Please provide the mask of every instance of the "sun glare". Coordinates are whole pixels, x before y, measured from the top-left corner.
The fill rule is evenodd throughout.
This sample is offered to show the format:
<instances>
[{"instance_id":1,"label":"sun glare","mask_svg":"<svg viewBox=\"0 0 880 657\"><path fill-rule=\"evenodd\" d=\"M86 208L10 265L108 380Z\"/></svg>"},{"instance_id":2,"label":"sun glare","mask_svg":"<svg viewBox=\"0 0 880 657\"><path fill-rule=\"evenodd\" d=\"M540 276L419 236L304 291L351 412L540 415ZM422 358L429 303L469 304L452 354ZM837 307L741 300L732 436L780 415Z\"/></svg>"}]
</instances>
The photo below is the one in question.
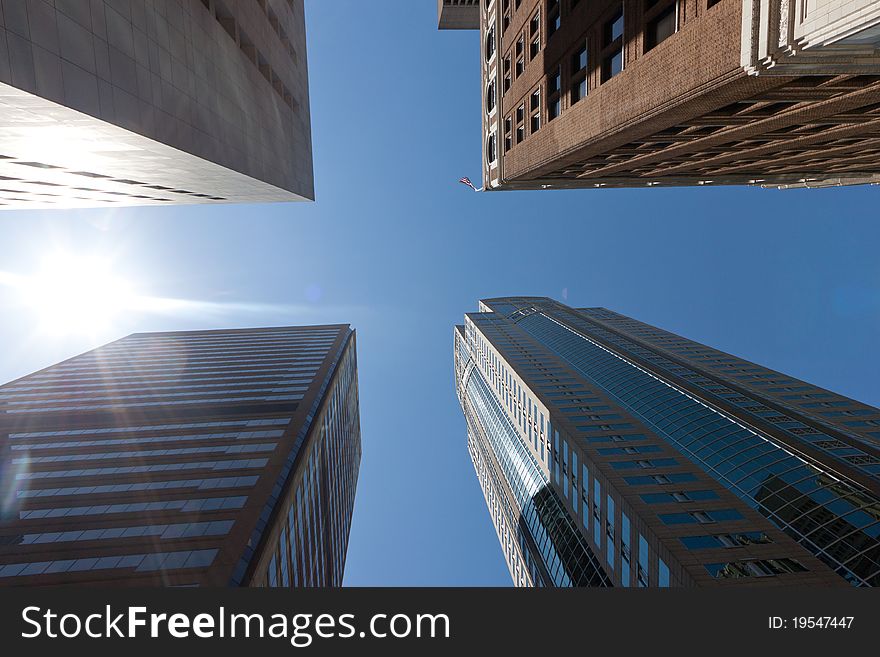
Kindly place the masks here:
<instances>
[{"instance_id":1,"label":"sun glare","mask_svg":"<svg viewBox=\"0 0 880 657\"><path fill-rule=\"evenodd\" d=\"M131 303L133 296L129 284L114 274L109 260L105 259L61 253L56 253L46 258L36 274L23 280L20 287L26 302L38 315L42 330L57 335L77 333L94 335L110 328L114 319Z\"/></svg>"}]
</instances>

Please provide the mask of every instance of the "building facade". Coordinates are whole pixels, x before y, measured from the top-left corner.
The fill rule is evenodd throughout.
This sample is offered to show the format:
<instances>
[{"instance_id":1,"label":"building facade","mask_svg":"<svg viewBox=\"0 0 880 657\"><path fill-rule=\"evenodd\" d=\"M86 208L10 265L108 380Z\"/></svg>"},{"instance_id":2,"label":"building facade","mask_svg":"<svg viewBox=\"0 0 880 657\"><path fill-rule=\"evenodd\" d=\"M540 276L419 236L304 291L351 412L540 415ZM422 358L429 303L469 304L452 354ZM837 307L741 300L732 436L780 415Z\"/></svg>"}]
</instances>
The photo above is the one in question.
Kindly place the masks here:
<instances>
[{"instance_id":1,"label":"building facade","mask_svg":"<svg viewBox=\"0 0 880 657\"><path fill-rule=\"evenodd\" d=\"M483 0L453 27L480 29L481 47L484 189L496 190L741 184L783 187L812 187L880 182L880 5L873 0ZM441 17L461 8L449 0L440 2Z\"/></svg>"},{"instance_id":2,"label":"building facade","mask_svg":"<svg viewBox=\"0 0 880 657\"><path fill-rule=\"evenodd\" d=\"M453 333L457 392L467 421L469 450L514 583L519 586L729 587L750 586L880 586L880 410L602 308L574 309L546 298L517 297L484 300Z\"/></svg>"},{"instance_id":3,"label":"building facade","mask_svg":"<svg viewBox=\"0 0 880 657\"><path fill-rule=\"evenodd\" d=\"M102 585L107 586L341 586L360 458L360 444L355 334L346 324L325 326L135 334L0 387L0 586Z\"/></svg>"},{"instance_id":4,"label":"building facade","mask_svg":"<svg viewBox=\"0 0 880 657\"><path fill-rule=\"evenodd\" d=\"M228 0L87 0L75 1L23 0L3 3L0 13L0 209L289 201L312 200L314 193L303 0L255 0L247 3Z\"/></svg>"}]
</instances>

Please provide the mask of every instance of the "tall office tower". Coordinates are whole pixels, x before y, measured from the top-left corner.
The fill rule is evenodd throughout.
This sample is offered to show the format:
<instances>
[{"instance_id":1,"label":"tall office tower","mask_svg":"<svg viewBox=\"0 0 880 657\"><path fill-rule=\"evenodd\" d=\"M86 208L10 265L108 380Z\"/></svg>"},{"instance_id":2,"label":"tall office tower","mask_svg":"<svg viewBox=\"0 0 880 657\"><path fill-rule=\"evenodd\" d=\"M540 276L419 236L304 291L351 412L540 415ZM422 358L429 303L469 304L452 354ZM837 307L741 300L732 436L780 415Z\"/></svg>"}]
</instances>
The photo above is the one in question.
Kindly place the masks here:
<instances>
[{"instance_id":1,"label":"tall office tower","mask_svg":"<svg viewBox=\"0 0 880 657\"><path fill-rule=\"evenodd\" d=\"M360 442L355 334L347 325L135 334L0 387L0 586L59 585L156 586L340 586L342 579L360 458Z\"/></svg>"},{"instance_id":2,"label":"tall office tower","mask_svg":"<svg viewBox=\"0 0 880 657\"><path fill-rule=\"evenodd\" d=\"M289 201L313 200L312 155L303 0L164 0L158 3L147 0L20 0L3 2L0 14L0 209Z\"/></svg>"},{"instance_id":3,"label":"tall office tower","mask_svg":"<svg viewBox=\"0 0 880 657\"><path fill-rule=\"evenodd\" d=\"M487 299L454 330L456 387L467 422L469 450L515 584L522 586L802 586L880 586L880 410L602 308L572 309L547 298Z\"/></svg>"},{"instance_id":4,"label":"tall office tower","mask_svg":"<svg viewBox=\"0 0 880 657\"><path fill-rule=\"evenodd\" d=\"M482 113L484 154L483 177L486 190L745 184L769 186L821 186L880 182L880 3L872 0L523 0L440 0L440 27L481 30Z\"/></svg>"}]
</instances>

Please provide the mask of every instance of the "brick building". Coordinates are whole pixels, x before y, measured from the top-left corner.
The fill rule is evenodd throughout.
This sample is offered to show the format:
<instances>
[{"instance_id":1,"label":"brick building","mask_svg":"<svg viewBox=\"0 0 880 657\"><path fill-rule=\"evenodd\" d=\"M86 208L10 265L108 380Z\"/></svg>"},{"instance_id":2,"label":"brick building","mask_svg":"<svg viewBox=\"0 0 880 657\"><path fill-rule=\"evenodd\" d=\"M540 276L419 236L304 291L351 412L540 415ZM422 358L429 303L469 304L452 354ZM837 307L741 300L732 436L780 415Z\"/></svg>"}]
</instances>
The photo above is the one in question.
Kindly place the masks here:
<instances>
[{"instance_id":1,"label":"brick building","mask_svg":"<svg viewBox=\"0 0 880 657\"><path fill-rule=\"evenodd\" d=\"M484 185L487 190L740 184L775 186L821 186L880 182L880 4L868 0L659 0L439 0L440 28L480 28L483 89Z\"/></svg>"}]
</instances>

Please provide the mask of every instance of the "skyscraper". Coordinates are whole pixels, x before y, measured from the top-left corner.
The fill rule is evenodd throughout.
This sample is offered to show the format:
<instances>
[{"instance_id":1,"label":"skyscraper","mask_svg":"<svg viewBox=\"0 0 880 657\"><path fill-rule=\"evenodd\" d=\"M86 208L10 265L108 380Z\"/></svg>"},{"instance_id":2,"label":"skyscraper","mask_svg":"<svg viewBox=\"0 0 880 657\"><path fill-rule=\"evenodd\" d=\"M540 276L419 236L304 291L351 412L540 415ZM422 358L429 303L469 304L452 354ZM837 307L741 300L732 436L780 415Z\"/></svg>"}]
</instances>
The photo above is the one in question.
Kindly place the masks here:
<instances>
[{"instance_id":1,"label":"skyscraper","mask_svg":"<svg viewBox=\"0 0 880 657\"><path fill-rule=\"evenodd\" d=\"M25 0L4 3L0 15L0 209L286 201L310 200L314 198L304 12L302 0L257 0L243 3L230 0L88 0L59 2Z\"/></svg>"},{"instance_id":2,"label":"skyscraper","mask_svg":"<svg viewBox=\"0 0 880 657\"><path fill-rule=\"evenodd\" d=\"M482 0L439 0L440 29L479 29L481 34L483 177L485 190L744 184L771 186L820 186L880 182L880 130L880 4L872 0Z\"/></svg>"},{"instance_id":3,"label":"skyscraper","mask_svg":"<svg viewBox=\"0 0 880 657\"><path fill-rule=\"evenodd\" d=\"M337 586L341 584L360 459L360 442L355 334L347 325L135 334L0 387L0 585L251 586Z\"/></svg>"},{"instance_id":4,"label":"skyscraper","mask_svg":"<svg viewBox=\"0 0 880 657\"><path fill-rule=\"evenodd\" d=\"M880 586L880 410L602 308L573 309L546 298L515 297L484 300L453 333L457 392L467 421L469 450L515 584L522 586L738 586L743 585Z\"/></svg>"}]
</instances>

